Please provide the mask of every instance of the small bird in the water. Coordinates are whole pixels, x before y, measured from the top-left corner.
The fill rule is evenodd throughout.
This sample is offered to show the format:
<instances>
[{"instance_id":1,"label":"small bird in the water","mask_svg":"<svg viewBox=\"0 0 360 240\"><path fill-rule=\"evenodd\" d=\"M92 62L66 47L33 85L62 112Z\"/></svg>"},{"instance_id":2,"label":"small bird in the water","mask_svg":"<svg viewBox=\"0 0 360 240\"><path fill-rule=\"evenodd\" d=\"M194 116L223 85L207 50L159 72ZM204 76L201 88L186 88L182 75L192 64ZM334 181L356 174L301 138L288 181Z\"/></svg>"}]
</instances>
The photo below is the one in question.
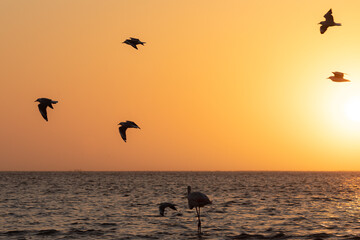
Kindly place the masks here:
<instances>
[{"instance_id":1,"label":"small bird in the water","mask_svg":"<svg viewBox=\"0 0 360 240\"><path fill-rule=\"evenodd\" d=\"M159 206L159 211L161 216L164 216L165 212L165 210L167 207L177 211L176 207L175 207L176 205L171 203L165 202L163 204L162 202Z\"/></svg>"},{"instance_id":2,"label":"small bird in the water","mask_svg":"<svg viewBox=\"0 0 360 240\"><path fill-rule=\"evenodd\" d=\"M320 22L319 24L321 24L320 30L321 34L324 34L328 27L335 26L341 26L341 23L336 23L335 24L334 19L332 15L332 9L331 9L324 15L325 21Z\"/></svg>"},{"instance_id":3,"label":"small bird in the water","mask_svg":"<svg viewBox=\"0 0 360 240\"><path fill-rule=\"evenodd\" d=\"M190 209L193 209L195 207L198 219L198 234L201 234L201 223L200 216L201 216L200 212L200 208L206 206L204 205L212 204L212 203L206 195L200 192L191 192L191 187L189 186L187 187L188 195L187 194L188 201L188 205Z\"/></svg>"},{"instance_id":4,"label":"small bird in the water","mask_svg":"<svg viewBox=\"0 0 360 240\"><path fill-rule=\"evenodd\" d=\"M330 79L334 82L350 82L350 80L346 79L344 79L344 73L336 71L337 72L331 72L335 75L333 76L328 77L328 79Z\"/></svg>"},{"instance_id":5,"label":"small bird in the water","mask_svg":"<svg viewBox=\"0 0 360 240\"><path fill-rule=\"evenodd\" d=\"M120 125L119 130L121 136L124 141L126 142L126 132L127 128L136 128L140 129L140 128L137 124L132 121L127 121L125 122L121 122L117 125Z\"/></svg>"},{"instance_id":6,"label":"small bird in the water","mask_svg":"<svg viewBox=\"0 0 360 240\"><path fill-rule=\"evenodd\" d=\"M50 99L46 98L39 98L34 102L39 102L38 107L41 114L46 121L48 121L47 115L47 111L46 108L49 107L52 109L53 109L52 103L53 104L59 103L57 102L59 101L54 101Z\"/></svg>"},{"instance_id":7,"label":"small bird in the water","mask_svg":"<svg viewBox=\"0 0 360 240\"><path fill-rule=\"evenodd\" d=\"M143 42L136 38L132 38L132 36L130 39L126 39L123 43L127 44L135 48L135 49L139 49L137 47L138 44L144 45L146 43L144 42Z\"/></svg>"}]
</instances>

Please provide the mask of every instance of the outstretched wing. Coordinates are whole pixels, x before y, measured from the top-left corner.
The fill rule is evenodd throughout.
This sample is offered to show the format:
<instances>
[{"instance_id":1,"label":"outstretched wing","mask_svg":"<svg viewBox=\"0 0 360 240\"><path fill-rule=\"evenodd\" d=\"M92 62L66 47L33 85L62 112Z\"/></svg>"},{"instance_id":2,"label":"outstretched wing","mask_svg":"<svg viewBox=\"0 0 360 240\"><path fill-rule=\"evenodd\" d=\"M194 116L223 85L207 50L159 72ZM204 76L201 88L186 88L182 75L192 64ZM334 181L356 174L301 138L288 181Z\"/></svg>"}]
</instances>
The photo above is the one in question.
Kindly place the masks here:
<instances>
[{"instance_id":1,"label":"outstretched wing","mask_svg":"<svg viewBox=\"0 0 360 240\"><path fill-rule=\"evenodd\" d=\"M140 130L140 128L135 122L131 121L128 121L127 119L127 123L131 125L131 127L135 128L139 128Z\"/></svg>"},{"instance_id":2,"label":"outstretched wing","mask_svg":"<svg viewBox=\"0 0 360 240\"><path fill-rule=\"evenodd\" d=\"M135 43L130 44L131 46L138 50L138 49Z\"/></svg>"},{"instance_id":3,"label":"outstretched wing","mask_svg":"<svg viewBox=\"0 0 360 240\"><path fill-rule=\"evenodd\" d=\"M126 131L127 127L121 126L120 128L119 126L119 131L122 138L126 143Z\"/></svg>"},{"instance_id":4,"label":"outstretched wing","mask_svg":"<svg viewBox=\"0 0 360 240\"><path fill-rule=\"evenodd\" d=\"M124 43L129 45L135 48L136 49L138 49L135 42L131 40L127 40L122 43Z\"/></svg>"},{"instance_id":5,"label":"outstretched wing","mask_svg":"<svg viewBox=\"0 0 360 240\"><path fill-rule=\"evenodd\" d=\"M39 103L41 104L38 104L38 107L41 114L46 121L48 121L46 107L48 106L44 104Z\"/></svg>"},{"instance_id":6,"label":"outstretched wing","mask_svg":"<svg viewBox=\"0 0 360 240\"><path fill-rule=\"evenodd\" d=\"M139 42L140 40L136 38L131 38L133 37L129 38L134 41L135 41Z\"/></svg>"},{"instance_id":7,"label":"outstretched wing","mask_svg":"<svg viewBox=\"0 0 360 240\"><path fill-rule=\"evenodd\" d=\"M334 77L343 78L344 77L344 73L340 72L331 72L336 76Z\"/></svg>"},{"instance_id":8,"label":"outstretched wing","mask_svg":"<svg viewBox=\"0 0 360 240\"><path fill-rule=\"evenodd\" d=\"M173 204L169 204L169 208L174 209L172 210L177 210L175 206L177 205Z\"/></svg>"},{"instance_id":9,"label":"outstretched wing","mask_svg":"<svg viewBox=\"0 0 360 240\"><path fill-rule=\"evenodd\" d=\"M323 35L326 31L328 27L329 26L322 25L320 28L321 35L322 33Z\"/></svg>"},{"instance_id":10,"label":"outstretched wing","mask_svg":"<svg viewBox=\"0 0 360 240\"><path fill-rule=\"evenodd\" d=\"M327 22L333 22L334 20L332 14L332 9L331 9L324 15L324 19L325 18Z\"/></svg>"}]
</instances>

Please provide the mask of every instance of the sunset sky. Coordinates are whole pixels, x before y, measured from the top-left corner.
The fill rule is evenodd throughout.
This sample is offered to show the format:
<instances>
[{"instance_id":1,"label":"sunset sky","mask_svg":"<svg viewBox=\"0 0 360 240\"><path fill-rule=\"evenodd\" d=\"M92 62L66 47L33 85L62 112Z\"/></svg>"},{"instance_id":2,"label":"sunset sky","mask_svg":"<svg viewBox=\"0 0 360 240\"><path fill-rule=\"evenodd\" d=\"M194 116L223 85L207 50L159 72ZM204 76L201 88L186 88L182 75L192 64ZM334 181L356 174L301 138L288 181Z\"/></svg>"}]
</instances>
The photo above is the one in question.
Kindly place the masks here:
<instances>
[{"instance_id":1,"label":"sunset sky","mask_svg":"<svg viewBox=\"0 0 360 240\"><path fill-rule=\"evenodd\" d=\"M225 170L360 170L360 27L360 0L331 1L259 0L150 0L104 0L1 0L0 5L0 106L2 113L0 120L0 170L97 170L113 171L148 170ZM42 96L59 101L48 113L48 123L42 118L34 101ZM323 16L332 7L335 22L343 23L341 27L331 27L321 36L318 23L324 20ZM136 122L142 129L128 129L126 144L120 137L117 124L127 119ZM345 72L352 83L336 83L327 79L333 71ZM137 50L121 42L130 37L136 37L147 43Z\"/></svg>"}]
</instances>

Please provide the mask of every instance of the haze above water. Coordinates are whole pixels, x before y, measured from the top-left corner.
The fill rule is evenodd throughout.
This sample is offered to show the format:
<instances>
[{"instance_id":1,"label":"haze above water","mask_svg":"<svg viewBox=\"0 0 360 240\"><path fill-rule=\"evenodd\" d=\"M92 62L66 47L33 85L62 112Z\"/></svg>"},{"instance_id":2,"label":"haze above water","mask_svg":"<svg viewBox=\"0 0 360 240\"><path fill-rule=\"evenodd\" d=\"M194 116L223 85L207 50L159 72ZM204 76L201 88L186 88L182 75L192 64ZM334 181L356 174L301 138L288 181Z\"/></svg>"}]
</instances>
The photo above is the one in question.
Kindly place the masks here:
<instances>
[{"instance_id":1,"label":"haze above water","mask_svg":"<svg viewBox=\"0 0 360 240\"><path fill-rule=\"evenodd\" d=\"M26 239L43 236L54 239L197 239L197 222L194 211L187 209L186 186L191 185L194 191L200 191L207 194L213 202L211 206L205 207L202 215L204 239L267 239L271 238L298 239L351 239L360 238L359 220L359 190L360 172L202 172L0 172L0 239ZM179 212L167 211L165 217L159 217L158 204L165 201L173 202L178 205Z\"/></svg>"}]
</instances>

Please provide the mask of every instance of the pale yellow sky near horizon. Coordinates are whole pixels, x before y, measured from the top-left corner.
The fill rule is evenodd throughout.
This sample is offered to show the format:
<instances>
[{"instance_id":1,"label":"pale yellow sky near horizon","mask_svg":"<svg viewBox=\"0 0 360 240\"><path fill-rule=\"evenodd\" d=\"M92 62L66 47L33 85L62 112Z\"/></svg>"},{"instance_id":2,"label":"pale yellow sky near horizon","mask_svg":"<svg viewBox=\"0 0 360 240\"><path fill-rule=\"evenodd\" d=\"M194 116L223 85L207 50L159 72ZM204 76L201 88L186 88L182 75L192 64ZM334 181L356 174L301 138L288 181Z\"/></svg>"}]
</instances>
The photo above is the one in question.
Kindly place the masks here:
<instances>
[{"instance_id":1,"label":"pale yellow sky near horizon","mask_svg":"<svg viewBox=\"0 0 360 240\"><path fill-rule=\"evenodd\" d=\"M1 83L0 106L3 113L1 119L0 170L104 170L109 171L130 170L231 170L360 170L360 16L357 12L360 2L355 0L338 1L238 0L219 1L211 0L187 1L151 0L128 1L60 0L1 0L0 5L0 75ZM41 96L60 101L48 113L49 123L42 118L34 101ZM331 7L335 20L344 26L329 28L325 34L320 34L318 24ZM119 135L117 123L126 120L135 121L142 129L128 129L128 142L124 143ZM352 83L334 83L327 79L333 70L345 72ZM137 37L147 43L136 50L122 43L127 37Z\"/></svg>"}]
</instances>

